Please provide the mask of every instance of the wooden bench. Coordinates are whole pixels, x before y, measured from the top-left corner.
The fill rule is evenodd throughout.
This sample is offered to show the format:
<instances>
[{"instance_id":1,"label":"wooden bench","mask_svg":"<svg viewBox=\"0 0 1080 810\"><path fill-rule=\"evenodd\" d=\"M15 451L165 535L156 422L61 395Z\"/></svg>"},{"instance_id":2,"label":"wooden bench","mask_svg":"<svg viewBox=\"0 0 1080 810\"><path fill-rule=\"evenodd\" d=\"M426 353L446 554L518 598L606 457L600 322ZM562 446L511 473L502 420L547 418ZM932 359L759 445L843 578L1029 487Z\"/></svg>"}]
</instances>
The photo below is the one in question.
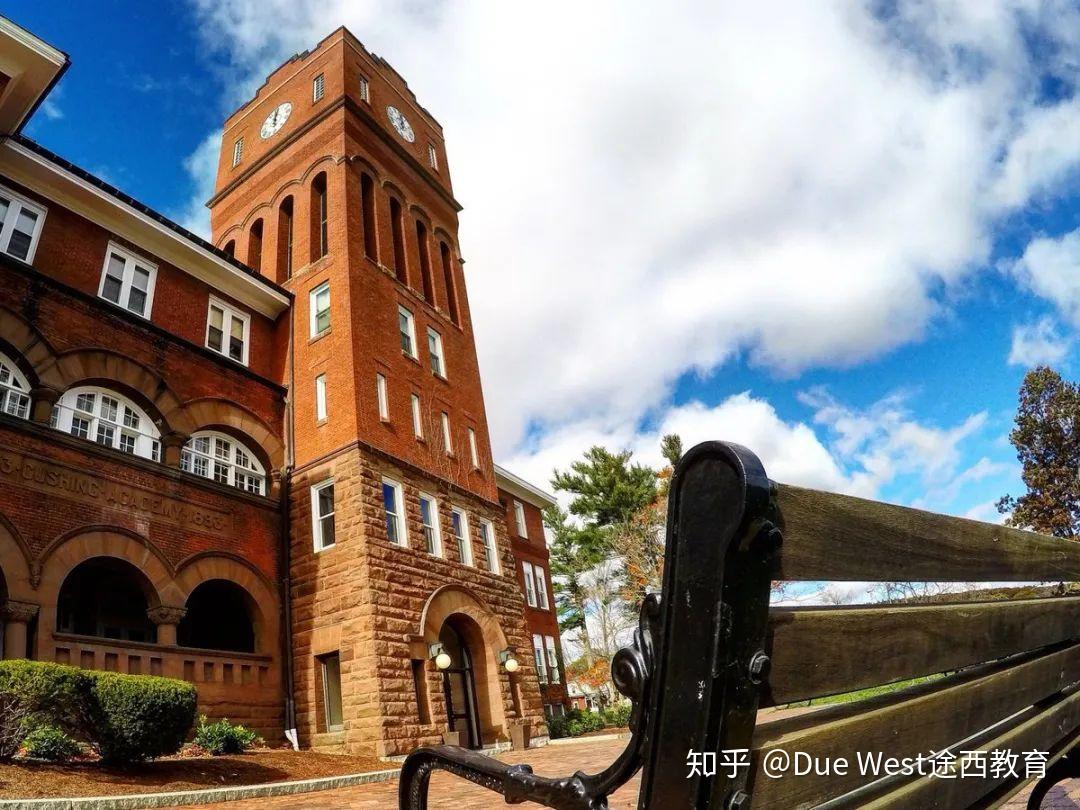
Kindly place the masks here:
<instances>
[{"instance_id":1,"label":"wooden bench","mask_svg":"<svg viewBox=\"0 0 1080 810\"><path fill-rule=\"evenodd\" d=\"M1080 543L872 501L772 483L756 455L737 445L714 442L696 446L680 462L672 481L662 599L647 598L633 644L612 659L613 682L634 704L629 745L615 762L601 774L547 778L471 751L444 746L418 750L405 761L400 782L400 808L424 810L430 773L442 768L503 794L509 804L527 800L566 810L607 808L607 797L641 768L640 808L878 808L960 808L997 806L1034 781L1031 808L1059 780L1080 773L1071 751L1080 734L1080 597L1061 597L1012 601L769 609L771 581L940 582L1051 582L1080 580ZM772 719L757 710L916 679L921 681L869 697ZM911 771L874 775L873 758L912 758ZM792 775L794 761L816 763L808 774Z\"/></svg>"}]
</instances>

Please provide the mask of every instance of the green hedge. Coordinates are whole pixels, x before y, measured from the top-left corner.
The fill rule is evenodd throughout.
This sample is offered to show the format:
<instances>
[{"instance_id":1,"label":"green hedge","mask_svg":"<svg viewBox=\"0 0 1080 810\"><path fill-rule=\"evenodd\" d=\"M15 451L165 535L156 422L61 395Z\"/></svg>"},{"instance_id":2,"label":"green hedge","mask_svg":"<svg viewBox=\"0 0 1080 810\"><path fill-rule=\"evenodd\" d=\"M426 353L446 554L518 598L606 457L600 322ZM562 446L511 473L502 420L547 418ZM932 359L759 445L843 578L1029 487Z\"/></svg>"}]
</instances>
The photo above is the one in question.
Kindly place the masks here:
<instances>
[{"instance_id":1,"label":"green hedge","mask_svg":"<svg viewBox=\"0 0 1080 810\"><path fill-rule=\"evenodd\" d=\"M124 675L41 662L12 660L0 662L0 694L12 695L30 709L36 722L56 726L73 737L88 742L105 761L113 763L139 762L177 752L194 723L196 707L196 689L184 681L150 676Z\"/></svg>"}]
</instances>

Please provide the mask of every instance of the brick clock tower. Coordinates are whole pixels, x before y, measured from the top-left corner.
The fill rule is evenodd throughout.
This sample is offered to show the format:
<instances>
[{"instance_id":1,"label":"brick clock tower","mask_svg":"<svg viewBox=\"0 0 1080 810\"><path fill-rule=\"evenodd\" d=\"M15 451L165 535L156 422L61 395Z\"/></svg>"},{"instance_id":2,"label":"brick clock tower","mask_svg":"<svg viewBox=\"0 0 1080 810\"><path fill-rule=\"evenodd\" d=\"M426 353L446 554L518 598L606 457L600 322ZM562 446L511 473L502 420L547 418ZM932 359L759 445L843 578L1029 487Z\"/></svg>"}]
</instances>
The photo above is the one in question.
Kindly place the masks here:
<instances>
[{"instance_id":1,"label":"brick clock tower","mask_svg":"<svg viewBox=\"0 0 1080 810\"><path fill-rule=\"evenodd\" d=\"M286 466L289 592L285 646L291 652L295 725L301 746L395 756L455 734L461 745L480 747L508 739L511 726L528 722L535 737L546 731L503 508L499 505L472 327L457 238L458 204L453 196L441 127L419 103L400 75L343 28L273 71L252 99L226 120L211 217L214 243L294 293L293 307L277 324L275 369L289 392ZM243 331L246 313L222 300L208 327L229 335Z\"/></svg>"}]
</instances>

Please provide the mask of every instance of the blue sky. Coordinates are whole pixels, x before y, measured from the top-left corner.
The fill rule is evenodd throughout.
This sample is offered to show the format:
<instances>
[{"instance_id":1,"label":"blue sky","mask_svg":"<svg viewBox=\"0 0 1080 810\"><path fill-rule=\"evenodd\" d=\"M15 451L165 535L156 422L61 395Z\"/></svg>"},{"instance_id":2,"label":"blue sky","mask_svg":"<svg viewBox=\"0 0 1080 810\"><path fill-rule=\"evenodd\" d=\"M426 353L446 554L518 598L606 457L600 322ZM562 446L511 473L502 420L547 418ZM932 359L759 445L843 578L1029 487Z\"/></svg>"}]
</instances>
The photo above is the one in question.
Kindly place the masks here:
<instances>
[{"instance_id":1,"label":"blue sky","mask_svg":"<svg viewBox=\"0 0 1080 810\"><path fill-rule=\"evenodd\" d=\"M1014 454L1006 439L1026 366L1047 359L1068 375L1073 371L1080 299L1077 168L1080 164L1080 105L1075 100L1080 20L1069 4L1052 2L690 3L667 15L643 2L513 8L513 4L248 1L86 4L13 0L3 13L71 55L72 67L26 134L187 225L203 229L219 124L275 64L344 23L401 72L445 127L455 188L465 207L461 235L496 458L540 484L594 441L629 447L648 460L658 460L658 434L676 428L689 440L731 438L752 446L778 478L993 520L996 497L1021 491ZM575 30L560 24L573 9Z\"/></svg>"}]
</instances>

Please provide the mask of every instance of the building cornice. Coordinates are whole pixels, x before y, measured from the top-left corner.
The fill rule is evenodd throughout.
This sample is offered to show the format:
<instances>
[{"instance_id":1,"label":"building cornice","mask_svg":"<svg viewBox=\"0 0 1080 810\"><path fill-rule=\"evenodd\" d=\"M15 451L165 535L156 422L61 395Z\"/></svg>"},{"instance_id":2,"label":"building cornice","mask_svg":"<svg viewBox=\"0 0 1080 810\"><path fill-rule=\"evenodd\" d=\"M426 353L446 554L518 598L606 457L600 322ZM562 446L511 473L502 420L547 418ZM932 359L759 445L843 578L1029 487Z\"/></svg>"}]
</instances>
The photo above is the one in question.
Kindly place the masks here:
<instances>
[{"instance_id":1,"label":"building cornice","mask_svg":"<svg viewBox=\"0 0 1080 810\"><path fill-rule=\"evenodd\" d=\"M533 485L502 467L496 464L494 467L497 487L528 502L542 510L557 505L555 497Z\"/></svg>"}]
</instances>

